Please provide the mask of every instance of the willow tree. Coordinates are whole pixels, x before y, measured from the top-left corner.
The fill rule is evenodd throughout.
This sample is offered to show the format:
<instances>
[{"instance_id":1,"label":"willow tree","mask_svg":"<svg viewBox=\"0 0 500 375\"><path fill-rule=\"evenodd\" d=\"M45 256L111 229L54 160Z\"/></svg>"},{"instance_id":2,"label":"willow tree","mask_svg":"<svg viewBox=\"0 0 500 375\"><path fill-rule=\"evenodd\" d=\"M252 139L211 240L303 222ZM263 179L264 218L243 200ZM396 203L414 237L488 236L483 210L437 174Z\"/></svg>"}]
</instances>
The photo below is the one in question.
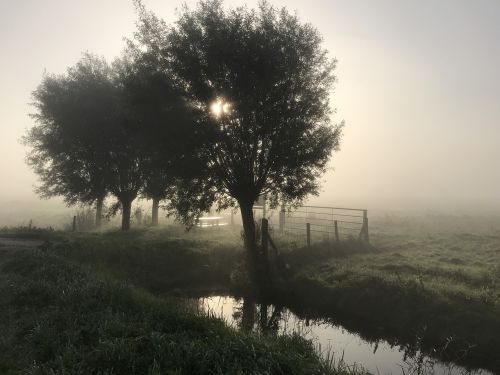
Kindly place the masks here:
<instances>
[{"instance_id":1,"label":"willow tree","mask_svg":"<svg viewBox=\"0 0 500 375\"><path fill-rule=\"evenodd\" d=\"M36 190L42 198L62 196L68 205L79 204L96 204L96 226L100 225L102 214L103 202L108 192L109 174L107 159L108 154L107 141L103 133L110 119L110 109L114 107L114 95L113 72L104 60L91 54L85 54L79 62L62 75L46 75L33 94L33 104L36 111L31 115L36 122L23 139L25 144L31 147L26 160L38 175L41 183Z\"/></svg>"},{"instance_id":2,"label":"willow tree","mask_svg":"<svg viewBox=\"0 0 500 375\"><path fill-rule=\"evenodd\" d=\"M141 20L137 38L149 52L155 53L165 68L174 74L186 96L197 108L205 109L199 121L199 129L206 137L202 147L204 159L217 192L213 197L225 203L229 197L238 204L242 216L246 249L254 262L258 259L255 235L255 225L252 206L259 195L266 194L272 205L280 203L296 204L310 194L318 194L319 178L325 171L332 152L338 148L342 127L331 123L330 92L335 79L333 72L336 63L322 46L321 36L313 26L301 22L298 17L284 9L277 10L264 1L256 10L243 7L230 10L225 10L221 0L200 1L195 9L184 8L175 24L170 27L150 13L139 7Z\"/></svg>"},{"instance_id":3,"label":"willow tree","mask_svg":"<svg viewBox=\"0 0 500 375\"><path fill-rule=\"evenodd\" d=\"M127 143L133 144L137 163L140 167L140 192L147 198L153 200L152 213L152 222L155 226L158 222L158 214L159 202L172 195L180 175L185 175L186 161L190 156L195 148L193 142L196 137L193 137L196 110L186 101L169 73L161 69L153 55L144 52L130 47L125 58L120 63L116 64L119 84L123 93L122 118L131 137Z\"/></svg>"}]
</instances>

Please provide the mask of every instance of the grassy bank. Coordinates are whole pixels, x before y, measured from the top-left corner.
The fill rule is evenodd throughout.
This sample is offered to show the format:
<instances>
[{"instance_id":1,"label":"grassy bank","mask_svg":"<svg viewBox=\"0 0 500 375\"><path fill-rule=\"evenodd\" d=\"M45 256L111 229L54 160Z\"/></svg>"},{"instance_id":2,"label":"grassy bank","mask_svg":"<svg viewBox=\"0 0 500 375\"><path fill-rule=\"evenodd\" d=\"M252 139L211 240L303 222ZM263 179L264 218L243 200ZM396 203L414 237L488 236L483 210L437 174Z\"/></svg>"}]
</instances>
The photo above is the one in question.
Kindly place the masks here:
<instances>
[{"instance_id":1,"label":"grassy bank","mask_svg":"<svg viewBox=\"0 0 500 375\"><path fill-rule=\"evenodd\" d=\"M500 223L493 220L476 221L470 218L431 217L423 219L405 218L371 220L371 246L362 246L355 241L336 244L319 244L309 248L295 248L287 245L287 238L275 238L290 268L280 277L276 289L270 291L270 302L279 302L291 308L300 315L327 317L366 338L376 340L382 338L413 351L421 349L435 357L473 367L482 367L500 373L500 334ZM62 236L46 248L48 252L87 269L103 278L114 278L157 294L200 295L238 290L238 270L244 255L239 231L227 229L188 232L174 228L162 228L155 230L136 230L129 233L109 232L94 234L71 234Z\"/></svg>"},{"instance_id":2,"label":"grassy bank","mask_svg":"<svg viewBox=\"0 0 500 375\"><path fill-rule=\"evenodd\" d=\"M193 315L182 307L120 282L96 278L94 274L60 256L43 251L18 250L14 252L2 252L0 260L0 373L5 374L234 374L255 373L282 374L335 374L344 372L334 370L319 359L310 343L298 337L258 337L241 333L225 326L223 322L214 318Z\"/></svg>"},{"instance_id":3,"label":"grassy bank","mask_svg":"<svg viewBox=\"0 0 500 375\"><path fill-rule=\"evenodd\" d=\"M49 245L50 251L81 264L91 267L93 271L126 281L131 284L139 286L158 294L202 295L219 291L227 292L229 288L231 272L237 262L243 259L243 251L239 232L230 230L211 231L197 230L188 232L178 227L133 230L126 233L119 231L96 233L67 234L63 241L55 241Z\"/></svg>"},{"instance_id":4,"label":"grassy bank","mask_svg":"<svg viewBox=\"0 0 500 375\"><path fill-rule=\"evenodd\" d=\"M500 222L488 220L479 223L470 218L435 217L416 219L387 219L376 221L372 228L372 247L362 247L355 243L325 244L288 253L285 257L294 271L291 277L285 280L278 294L286 304L291 304L304 313L328 314L347 327L373 339L384 337L390 342L412 348L422 348L430 354L448 360L475 367L482 367L500 372L500 260Z\"/></svg>"},{"instance_id":5,"label":"grassy bank","mask_svg":"<svg viewBox=\"0 0 500 375\"><path fill-rule=\"evenodd\" d=\"M30 226L25 226L11 227L5 226L0 228L0 238L11 238L29 240L35 239L40 240L53 240L59 237L60 232L55 231L52 227L45 228Z\"/></svg>"}]
</instances>

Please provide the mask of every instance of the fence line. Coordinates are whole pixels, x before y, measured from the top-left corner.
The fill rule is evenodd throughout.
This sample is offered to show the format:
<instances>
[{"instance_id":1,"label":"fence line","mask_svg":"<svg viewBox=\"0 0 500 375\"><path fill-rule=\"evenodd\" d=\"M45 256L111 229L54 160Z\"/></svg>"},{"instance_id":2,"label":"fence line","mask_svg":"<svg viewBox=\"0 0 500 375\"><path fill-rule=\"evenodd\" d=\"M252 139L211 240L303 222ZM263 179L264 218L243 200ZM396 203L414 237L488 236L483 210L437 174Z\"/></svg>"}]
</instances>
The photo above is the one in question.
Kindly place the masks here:
<instances>
[{"instance_id":1,"label":"fence line","mask_svg":"<svg viewBox=\"0 0 500 375\"><path fill-rule=\"evenodd\" d=\"M291 210L287 212L283 209L279 212L279 229L281 233L305 233L307 243L309 246L313 237L310 233L324 234L324 237L333 238L338 242L341 238L352 237L357 234L358 240L369 243L367 209L313 206L302 206L295 210ZM344 213L345 211L354 212L360 212L357 215ZM360 221L355 221L357 217Z\"/></svg>"},{"instance_id":2,"label":"fence line","mask_svg":"<svg viewBox=\"0 0 500 375\"><path fill-rule=\"evenodd\" d=\"M304 239L309 244L319 238L323 239L326 238L338 241L350 238L356 238L360 241L369 243L368 220L368 214L366 209L315 206L301 206L297 208L286 211L282 208L281 210L268 210L265 205L254 205L254 218L260 223L262 218L267 219L269 226L269 230L274 231L279 230L280 233ZM235 225L235 218L233 210L229 212L230 218L226 210L226 215L218 211L217 216L200 217L197 224L201 227L217 227L225 225ZM257 211L261 211L263 215L257 215Z\"/></svg>"}]
</instances>

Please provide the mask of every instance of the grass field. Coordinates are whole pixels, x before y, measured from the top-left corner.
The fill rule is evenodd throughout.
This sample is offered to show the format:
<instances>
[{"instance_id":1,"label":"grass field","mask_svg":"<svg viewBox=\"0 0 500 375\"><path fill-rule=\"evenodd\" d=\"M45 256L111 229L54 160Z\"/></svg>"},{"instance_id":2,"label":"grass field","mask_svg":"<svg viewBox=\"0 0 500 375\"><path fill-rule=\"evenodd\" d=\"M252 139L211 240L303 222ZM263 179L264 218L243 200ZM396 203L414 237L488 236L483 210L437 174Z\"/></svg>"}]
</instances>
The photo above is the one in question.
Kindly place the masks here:
<instances>
[{"instance_id":1,"label":"grass field","mask_svg":"<svg viewBox=\"0 0 500 375\"><path fill-rule=\"evenodd\" d=\"M294 290L288 301L297 307L314 306L317 311L334 315L350 328L369 338L383 337L392 342L421 348L441 358L472 366L484 367L500 372L500 220L496 218L484 218L431 216L418 218L382 218L371 221L371 247L361 247L353 243L340 246L324 244L290 253L287 258L292 267L297 271L284 288Z\"/></svg>"},{"instance_id":2,"label":"grass field","mask_svg":"<svg viewBox=\"0 0 500 375\"><path fill-rule=\"evenodd\" d=\"M291 268L276 279L276 284L267 293L272 302L280 302L305 315L327 317L370 339L384 339L412 350L420 350L446 361L453 361L467 366L488 368L497 374L500 369L500 218L429 216L417 218L391 217L370 219L371 246L364 246L354 241L339 243L320 243L308 248L297 248L285 238L274 238L282 251L282 258ZM240 231L228 229L199 230L189 233L174 227L151 230L136 230L129 233L114 232L71 234L58 234L44 247L49 259L79 270L100 280L116 280L135 291L146 290L157 295L197 295L238 292L243 254ZM29 272L22 274L22 282L31 283L38 279L51 278L56 271L48 266L45 258L38 256L34 261L43 263L46 268L32 276ZM325 367L309 353L304 360L316 369ZM131 304L138 308L145 302L141 297ZM30 262L31 257L26 257L16 263ZM292 357L306 348L288 353ZM185 365L175 360L181 372ZM222 347L227 355L232 355L228 347ZM71 282L59 279L55 284ZM149 294L146 300L153 300L157 299ZM43 291L33 289L34 296ZM272 350L285 350L276 345ZM244 336L243 340L258 340ZM2 345L13 346L4 340ZM230 335L240 335L231 331Z\"/></svg>"},{"instance_id":3,"label":"grass field","mask_svg":"<svg viewBox=\"0 0 500 375\"><path fill-rule=\"evenodd\" d=\"M5 374L242 374L248 373L289 374L347 374L320 359L309 342L297 336L262 337L246 334L227 327L222 321L211 317L195 315L181 304L168 299L156 297L142 289L133 287L115 279L101 278L62 257L43 250L19 250L2 252L0 270L0 373Z\"/></svg>"}]
</instances>

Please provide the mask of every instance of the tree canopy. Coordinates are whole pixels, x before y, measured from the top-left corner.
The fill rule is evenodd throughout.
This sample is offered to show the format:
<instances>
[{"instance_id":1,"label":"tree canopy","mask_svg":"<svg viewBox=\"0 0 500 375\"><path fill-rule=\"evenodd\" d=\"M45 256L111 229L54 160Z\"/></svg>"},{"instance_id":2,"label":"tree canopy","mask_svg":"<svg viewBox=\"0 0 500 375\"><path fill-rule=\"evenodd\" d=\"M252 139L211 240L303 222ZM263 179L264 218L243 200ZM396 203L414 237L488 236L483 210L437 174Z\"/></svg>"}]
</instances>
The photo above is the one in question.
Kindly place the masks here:
<instances>
[{"instance_id":1,"label":"tree canopy","mask_svg":"<svg viewBox=\"0 0 500 375\"><path fill-rule=\"evenodd\" d=\"M276 9L264 1L257 10L245 7L225 10L221 0L200 1L195 9L184 8L174 26L170 28L152 14L143 9L137 39L149 53L155 53L161 65L172 73L186 96L196 107L204 109L198 123L205 137L202 153L217 193L212 198L227 203L227 198L234 199L240 207L244 226L246 246L249 251L255 253L255 230L252 206L259 195L266 194L273 205L280 203L297 203L310 194L317 194L319 187L318 179L325 171L332 152L338 148L342 125L331 124L330 94L335 78L333 72L336 63L322 46L322 40L317 30L309 24L305 24L285 9Z\"/></svg>"},{"instance_id":2,"label":"tree canopy","mask_svg":"<svg viewBox=\"0 0 500 375\"><path fill-rule=\"evenodd\" d=\"M133 199L140 193L154 201L154 209L153 222L157 221L157 205L159 201L170 196L173 188L176 184L178 175L183 173L184 159L189 158L194 146L193 141L194 109L190 107L166 71L159 70L149 55L132 49L124 58L115 64L118 82L122 95L120 127L124 130L123 135L128 139L122 139L115 145L123 149L124 154L112 159L116 170L111 175L115 177L111 188L117 196L125 193L124 200ZM119 172L120 168L128 171L126 175L132 184L122 187L123 178L115 178L124 175ZM124 160L131 161L128 165L124 166Z\"/></svg>"},{"instance_id":3,"label":"tree canopy","mask_svg":"<svg viewBox=\"0 0 500 375\"><path fill-rule=\"evenodd\" d=\"M255 236L255 225L252 208L257 197L265 195L273 207L279 204L297 204L310 194L318 194L320 177L325 172L333 151L338 150L343 124L332 124L330 98L335 80L334 71L336 62L322 46L321 36L316 29L285 9L277 9L263 1L256 10L245 7L226 10L221 0L203 0L193 9L183 8L176 23L170 26L145 9L141 2L136 0L140 21L135 40L130 42L125 54L109 66L104 60L88 54L64 76L46 76L34 95L36 124L25 139L33 148L27 160L41 177L40 194L44 196L63 195L68 203L101 201L109 192L117 198L123 210L122 229L129 229L131 202L140 194L152 199L157 210L159 200L169 198L169 205L185 223L191 222L216 202L220 207L239 206L243 223L246 247L254 262L258 257Z\"/></svg>"},{"instance_id":4,"label":"tree canopy","mask_svg":"<svg viewBox=\"0 0 500 375\"><path fill-rule=\"evenodd\" d=\"M39 176L42 184L36 189L42 197L63 196L68 204L97 202L97 219L101 216L102 201L109 192L117 198L122 209L122 229L129 229L132 202L141 191L148 197L158 200L167 197L172 186L177 183L176 176L179 171L182 160L188 157L192 135L193 113L168 76L148 62L147 56L130 50L110 66L104 59L87 54L63 76L46 75L33 95L36 112L32 115L36 122L23 141L32 147L28 157L28 162Z\"/></svg>"},{"instance_id":5,"label":"tree canopy","mask_svg":"<svg viewBox=\"0 0 500 375\"><path fill-rule=\"evenodd\" d=\"M38 174L41 183L37 188L37 192L45 198L61 195L68 204L82 203L87 204L97 202L102 208L102 202L108 192L109 184L107 169L108 152L105 138L103 134L110 120L115 103L116 91L113 82L113 74L108 64L102 59L90 54L85 54L77 64L69 69L65 75L46 75L37 89L33 93L33 104L37 112L31 115L36 123L28 132L23 141L32 147L26 161ZM100 220L100 209L96 218Z\"/></svg>"}]
</instances>

